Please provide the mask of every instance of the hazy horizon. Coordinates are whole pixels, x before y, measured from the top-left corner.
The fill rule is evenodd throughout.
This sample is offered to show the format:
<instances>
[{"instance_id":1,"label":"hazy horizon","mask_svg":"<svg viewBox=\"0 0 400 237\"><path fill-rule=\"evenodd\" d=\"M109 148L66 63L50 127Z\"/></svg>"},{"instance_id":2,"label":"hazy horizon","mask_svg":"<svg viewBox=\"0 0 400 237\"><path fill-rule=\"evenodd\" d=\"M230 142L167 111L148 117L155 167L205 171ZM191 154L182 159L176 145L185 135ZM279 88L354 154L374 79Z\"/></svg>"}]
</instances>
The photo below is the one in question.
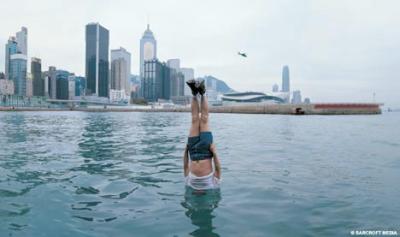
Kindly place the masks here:
<instances>
[{"instance_id":1,"label":"hazy horizon","mask_svg":"<svg viewBox=\"0 0 400 237\"><path fill-rule=\"evenodd\" d=\"M115 1L95 0L78 2L45 0L39 1L16 0L2 2L3 11L0 17L0 71L4 71L5 46L7 39L23 26L28 27L28 57L38 57L42 59L42 69L46 70L51 65L81 75L85 75L85 25L91 22L98 22L110 31L110 50L124 46L132 55L132 73L139 74L139 41L146 27L148 15L151 29L157 41L158 58L163 61L173 58L181 58L181 67L194 67L196 76L212 75L226 82L229 86L238 91L257 91L270 92L273 84L277 83L281 89L281 73L283 64L290 67L291 90L301 90L303 98L310 97L313 102L371 102L375 91L377 102L382 102L389 106L400 107L400 99L395 90L400 89L399 70L397 65L400 61L400 31L398 27L400 20L400 1L347 1L259 1L181 1ZM243 58L237 55L238 50L248 53L248 58Z\"/></svg>"}]
</instances>

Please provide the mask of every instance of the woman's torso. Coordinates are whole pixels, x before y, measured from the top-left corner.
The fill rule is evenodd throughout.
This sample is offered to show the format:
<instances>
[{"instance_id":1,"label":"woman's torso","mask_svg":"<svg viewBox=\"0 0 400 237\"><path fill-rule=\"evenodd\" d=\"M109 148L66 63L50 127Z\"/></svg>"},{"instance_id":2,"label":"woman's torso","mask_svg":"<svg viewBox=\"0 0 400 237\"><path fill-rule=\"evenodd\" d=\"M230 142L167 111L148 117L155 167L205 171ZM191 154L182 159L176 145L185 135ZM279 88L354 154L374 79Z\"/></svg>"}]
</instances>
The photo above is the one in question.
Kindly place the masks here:
<instances>
[{"instance_id":1,"label":"woman's torso","mask_svg":"<svg viewBox=\"0 0 400 237\"><path fill-rule=\"evenodd\" d=\"M191 161L190 164L189 169L191 173L197 176L204 176L210 174L212 171L212 159L203 159L205 160Z\"/></svg>"}]
</instances>

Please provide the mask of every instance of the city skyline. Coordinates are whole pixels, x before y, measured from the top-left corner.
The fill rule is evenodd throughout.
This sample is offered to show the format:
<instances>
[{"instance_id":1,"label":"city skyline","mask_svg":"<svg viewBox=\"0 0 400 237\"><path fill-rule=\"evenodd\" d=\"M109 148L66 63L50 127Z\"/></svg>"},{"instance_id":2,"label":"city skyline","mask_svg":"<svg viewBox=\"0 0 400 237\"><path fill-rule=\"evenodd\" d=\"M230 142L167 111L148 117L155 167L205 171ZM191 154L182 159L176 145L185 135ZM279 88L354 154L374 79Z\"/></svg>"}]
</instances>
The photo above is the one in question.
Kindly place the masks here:
<instances>
[{"instance_id":1,"label":"city skyline","mask_svg":"<svg viewBox=\"0 0 400 237\"><path fill-rule=\"evenodd\" d=\"M201 3L176 1L178 7L173 9L170 4L153 2L120 2L112 6L103 1L78 3L71 7L65 2L53 3L49 1L36 5L27 1L5 2L1 4L6 7L15 4L23 5L21 17L13 19L6 11L1 18L14 20L1 21L0 39L3 45L7 42L9 36L22 26L27 27L29 32L28 58L35 57L42 59L42 68L46 69L51 65L73 72L79 75L84 75L84 26L89 22L99 22L110 31L110 48L125 47L132 55L132 72L138 75L139 63L139 41L147 24L146 15L150 14L150 24L158 43L158 53L160 60L179 58L196 71L196 76L212 75L227 82L231 87L239 91L270 91L273 84L280 82L282 65L289 65L291 73L291 89L299 90L313 101L372 101L375 92L377 102L384 102L389 106L400 106L399 98L394 88L400 88L396 63L400 58L399 45L400 34L395 26L399 19L396 8L400 5L394 1L376 3L372 1L330 2L322 4L315 1L289 2L266 1L249 4L242 2L216 2L213 7L211 2ZM4 71L4 47L0 52L0 71ZM247 52L249 57L245 59L235 56L238 49ZM65 21L65 15L75 15L71 20ZM127 15L132 15L129 21L123 20ZM61 8L65 8L64 12L54 11ZM229 3L229 10L223 7ZM169 14L163 13L164 8Z\"/></svg>"}]
</instances>

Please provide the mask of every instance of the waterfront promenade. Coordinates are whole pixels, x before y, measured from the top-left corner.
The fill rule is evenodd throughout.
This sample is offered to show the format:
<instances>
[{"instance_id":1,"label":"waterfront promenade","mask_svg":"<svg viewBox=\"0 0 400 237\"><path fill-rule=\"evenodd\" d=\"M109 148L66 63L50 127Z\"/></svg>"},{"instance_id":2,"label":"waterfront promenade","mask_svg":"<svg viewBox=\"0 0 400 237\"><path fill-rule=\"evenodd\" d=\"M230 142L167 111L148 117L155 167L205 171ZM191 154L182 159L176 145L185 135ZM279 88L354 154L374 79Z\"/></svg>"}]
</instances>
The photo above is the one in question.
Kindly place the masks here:
<instances>
[{"instance_id":1,"label":"waterfront promenade","mask_svg":"<svg viewBox=\"0 0 400 237\"><path fill-rule=\"evenodd\" d=\"M210 107L210 113L216 113L260 114L276 114L299 115L345 115L368 114L381 114L381 104L375 103L318 103L314 104L285 104L263 105L252 105L218 106ZM170 107L166 108L162 107L140 106L89 106L87 107L72 107L58 108L36 107L0 107L0 111L74 111L97 112L190 112L190 108L186 107Z\"/></svg>"}]
</instances>

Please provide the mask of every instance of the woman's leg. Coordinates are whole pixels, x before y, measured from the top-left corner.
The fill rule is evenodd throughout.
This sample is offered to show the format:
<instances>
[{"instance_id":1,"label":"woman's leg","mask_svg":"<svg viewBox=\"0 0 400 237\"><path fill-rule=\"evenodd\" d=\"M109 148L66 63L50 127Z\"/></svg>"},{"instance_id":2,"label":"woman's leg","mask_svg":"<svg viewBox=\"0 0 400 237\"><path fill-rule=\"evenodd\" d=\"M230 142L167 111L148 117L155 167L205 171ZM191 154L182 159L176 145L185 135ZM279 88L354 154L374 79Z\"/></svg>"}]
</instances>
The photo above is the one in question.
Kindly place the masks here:
<instances>
[{"instance_id":1,"label":"woman's leg","mask_svg":"<svg viewBox=\"0 0 400 237\"><path fill-rule=\"evenodd\" d=\"M191 115L192 119L191 126L190 130L189 137L192 137L199 136L200 132L200 128L199 105L197 98L197 96L193 96L192 98L191 105Z\"/></svg>"},{"instance_id":2,"label":"woman's leg","mask_svg":"<svg viewBox=\"0 0 400 237\"><path fill-rule=\"evenodd\" d=\"M201 111L200 128L200 132L206 131L210 131L208 120L209 116L208 101L206 96L204 95L202 95L201 98Z\"/></svg>"}]
</instances>

